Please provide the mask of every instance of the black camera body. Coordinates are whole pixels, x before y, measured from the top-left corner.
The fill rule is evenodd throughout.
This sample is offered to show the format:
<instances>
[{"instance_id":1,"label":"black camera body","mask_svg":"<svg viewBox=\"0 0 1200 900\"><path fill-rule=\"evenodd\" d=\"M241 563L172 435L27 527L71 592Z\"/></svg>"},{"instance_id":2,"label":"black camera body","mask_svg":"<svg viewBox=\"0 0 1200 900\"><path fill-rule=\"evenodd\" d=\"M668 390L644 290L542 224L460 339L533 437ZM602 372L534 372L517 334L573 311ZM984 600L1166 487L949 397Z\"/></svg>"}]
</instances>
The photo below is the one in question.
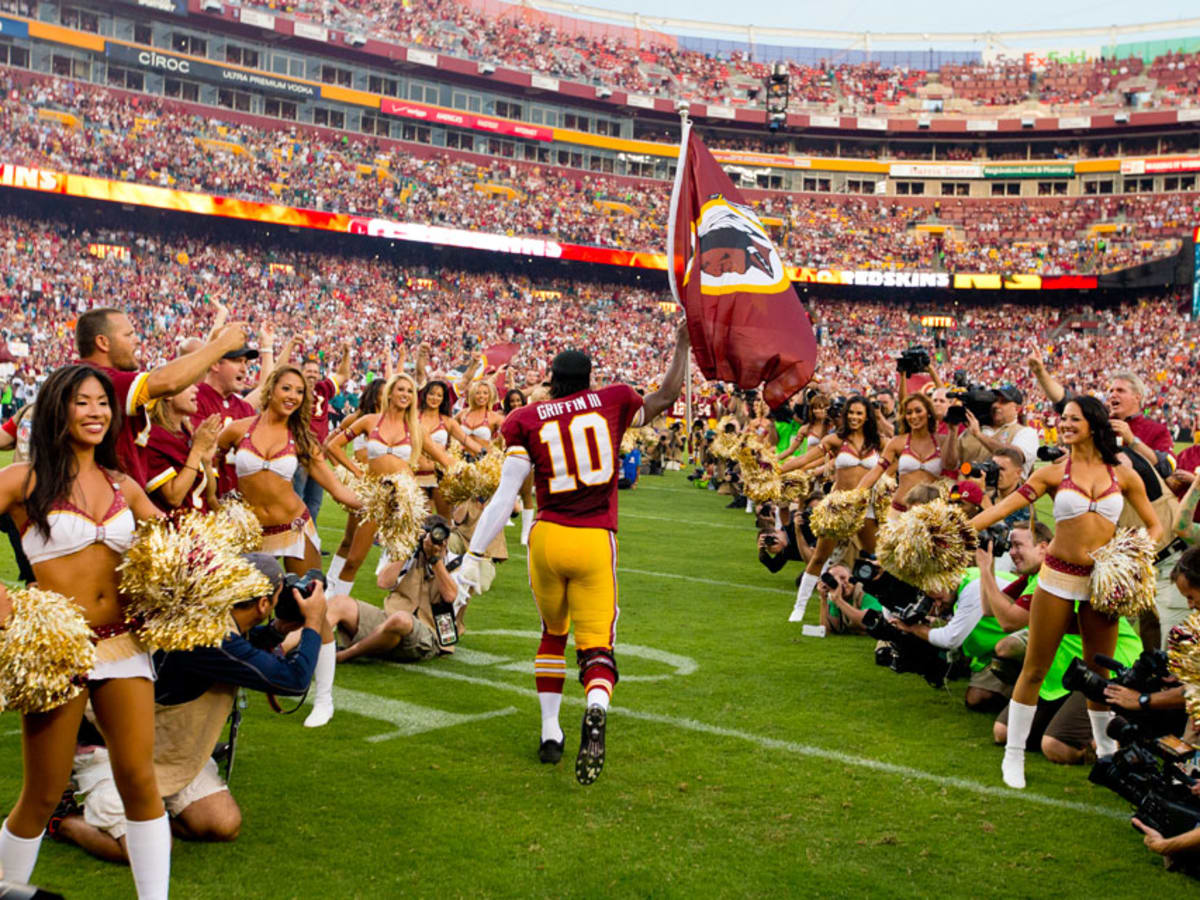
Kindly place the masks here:
<instances>
[{"instance_id":1,"label":"black camera body","mask_svg":"<svg viewBox=\"0 0 1200 900\"><path fill-rule=\"evenodd\" d=\"M451 531L447 524L441 521L435 521L424 528L422 535L422 544L425 536L428 536L435 545L444 545L449 538Z\"/></svg>"},{"instance_id":2,"label":"black camera body","mask_svg":"<svg viewBox=\"0 0 1200 900\"><path fill-rule=\"evenodd\" d=\"M1095 655L1095 662L1116 673L1110 681L1091 671L1083 661L1077 657L1071 661L1063 676L1063 687L1073 691L1077 690L1094 702L1105 703L1104 690L1110 683L1142 693L1153 693L1163 689L1164 679L1168 676L1167 653L1159 649L1145 650L1129 668L1116 660L1101 654Z\"/></svg>"},{"instance_id":3,"label":"black camera body","mask_svg":"<svg viewBox=\"0 0 1200 900\"><path fill-rule=\"evenodd\" d=\"M895 615L903 624L911 626L924 622L930 614L935 602L933 598L922 592L918 592L917 598L906 606L896 611Z\"/></svg>"},{"instance_id":4,"label":"black camera body","mask_svg":"<svg viewBox=\"0 0 1200 900\"><path fill-rule=\"evenodd\" d=\"M1002 521L993 524L979 533L977 537L977 543L979 547L989 547L994 558L1002 557L1011 548L1011 527Z\"/></svg>"},{"instance_id":5,"label":"black camera body","mask_svg":"<svg viewBox=\"0 0 1200 900\"><path fill-rule=\"evenodd\" d=\"M865 611L862 622L867 633L881 643L875 649L875 661L877 665L888 668L900 675L909 672L920 674L933 688L941 688L949 678L955 677L955 664L948 660L946 654L925 641L901 631L889 622L877 610Z\"/></svg>"},{"instance_id":6,"label":"black camera body","mask_svg":"<svg viewBox=\"0 0 1200 900\"><path fill-rule=\"evenodd\" d=\"M918 346L913 346L904 350L897 359L897 370L908 377L927 370L932 362L928 350Z\"/></svg>"},{"instance_id":7,"label":"black camera body","mask_svg":"<svg viewBox=\"0 0 1200 900\"><path fill-rule=\"evenodd\" d=\"M302 576L291 573L285 575L280 596L275 608L275 617L290 622L302 621L304 617L300 610L293 590L299 593L301 597L307 598L311 596L318 584L323 587L327 586L326 578L322 570L314 568L309 570Z\"/></svg>"},{"instance_id":8,"label":"black camera body","mask_svg":"<svg viewBox=\"0 0 1200 900\"><path fill-rule=\"evenodd\" d=\"M1042 445L1037 448L1036 455L1038 460L1050 462L1054 462L1059 460L1065 455L1067 451L1061 447L1053 445Z\"/></svg>"},{"instance_id":9,"label":"black camera body","mask_svg":"<svg viewBox=\"0 0 1200 900\"><path fill-rule=\"evenodd\" d=\"M986 460L975 463L964 463L961 469L964 476L974 478L983 477L985 486L992 490L997 489L1000 472L999 465L993 460Z\"/></svg>"}]
</instances>

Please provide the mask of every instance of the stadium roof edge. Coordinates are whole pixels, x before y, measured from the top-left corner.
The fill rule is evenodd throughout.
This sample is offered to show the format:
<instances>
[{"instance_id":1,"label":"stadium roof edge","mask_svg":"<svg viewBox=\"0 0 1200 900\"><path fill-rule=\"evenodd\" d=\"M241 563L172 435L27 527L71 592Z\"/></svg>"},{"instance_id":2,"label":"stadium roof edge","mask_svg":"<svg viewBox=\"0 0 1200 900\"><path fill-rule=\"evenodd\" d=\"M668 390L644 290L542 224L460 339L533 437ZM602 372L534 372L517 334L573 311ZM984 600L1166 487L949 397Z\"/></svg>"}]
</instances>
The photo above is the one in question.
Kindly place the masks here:
<instances>
[{"instance_id":1,"label":"stadium roof edge","mask_svg":"<svg viewBox=\"0 0 1200 900\"><path fill-rule=\"evenodd\" d=\"M1074 40L1091 37L1115 38L1119 36L1200 28L1200 17L1126 25L1082 26L1054 29L1012 30L977 32L888 32L809 29L750 24L741 26L724 23L631 13L559 0L521 0L514 5L575 17L583 17L615 22L632 27L672 32L699 32L729 35L751 35L754 39L768 37L860 43L869 42L902 43L909 42L925 46L934 44L993 43L1051 40Z\"/></svg>"}]
</instances>

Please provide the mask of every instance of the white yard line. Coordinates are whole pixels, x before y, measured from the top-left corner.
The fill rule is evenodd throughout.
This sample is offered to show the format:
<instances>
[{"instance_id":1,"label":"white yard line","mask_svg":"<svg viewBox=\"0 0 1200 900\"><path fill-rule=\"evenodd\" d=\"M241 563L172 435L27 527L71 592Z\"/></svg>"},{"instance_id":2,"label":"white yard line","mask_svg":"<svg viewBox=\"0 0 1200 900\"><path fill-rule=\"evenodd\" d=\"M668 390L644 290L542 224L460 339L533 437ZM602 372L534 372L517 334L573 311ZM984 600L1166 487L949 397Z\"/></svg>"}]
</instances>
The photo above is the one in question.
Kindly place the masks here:
<instances>
[{"instance_id":1,"label":"white yard line","mask_svg":"<svg viewBox=\"0 0 1200 900\"><path fill-rule=\"evenodd\" d=\"M854 755L811 745L777 739L679 717L613 706L612 711L618 715L719 737L745 741L763 748L836 763L911 780L921 781L987 796L1092 814L1124 821L1130 815L1106 807L1048 797L1026 790L1017 790L957 777L941 775L910 767ZM491 687L536 700L536 691L510 683L423 666L392 664L403 670L432 677ZM565 702L575 705L583 705L582 697L564 697Z\"/></svg>"}]
</instances>

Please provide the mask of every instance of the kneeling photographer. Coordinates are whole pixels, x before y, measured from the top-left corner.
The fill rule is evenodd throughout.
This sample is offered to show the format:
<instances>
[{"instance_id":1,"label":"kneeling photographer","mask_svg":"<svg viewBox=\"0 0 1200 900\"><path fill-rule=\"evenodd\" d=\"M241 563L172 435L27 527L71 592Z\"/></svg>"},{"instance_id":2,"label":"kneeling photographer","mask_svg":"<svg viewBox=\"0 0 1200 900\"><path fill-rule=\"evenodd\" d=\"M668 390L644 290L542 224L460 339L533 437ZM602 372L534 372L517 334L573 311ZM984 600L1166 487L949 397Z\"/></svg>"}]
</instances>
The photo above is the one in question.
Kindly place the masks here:
<instances>
[{"instance_id":1,"label":"kneeling photographer","mask_svg":"<svg viewBox=\"0 0 1200 900\"><path fill-rule=\"evenodd\" d=\"M455 612L454 607L459 588L446 565L446 543L450 535L450 525L442 516L431 515L424 521L424 530L413 553L407 559L391 562L378 573L378 586L388 591L383 608L343 595L331 598L328 605L328 620L334 629L339 648L337 660L340 665L362 656L404 662L425 660L453 652L462 628L463 603Z\"/></svg>"},{"instance_id":2,"label":"kneeling photographer","mask_svg":"<svg viewBox=\"0 0 1200 900\"><path fill-rule=\"evenodd\" d=\"M241 812L219 772L212 753L233 707L238 687L270 694L301 695L307 691L316 665L326 608L322 581L312 574L286 579L275 558L258 552L245 556L272 585L270 594L234 605L231 614L231 631L219 646L156 654L154 757L156 778L177 837L188 840L233 841L241 827ZM105 748L97 747L76 756L73 779L82 798L82 810L63 805L52 820L52 837L77 844L91 854L110 861L127 862L124 843L127 820ZM298 647L285 657L274 653L286 634L300 629ZM225 778L231 771L235 735L231 735ZM270 627L260 625L275 611L276 619Z\"/></svg>"}]
</instances>

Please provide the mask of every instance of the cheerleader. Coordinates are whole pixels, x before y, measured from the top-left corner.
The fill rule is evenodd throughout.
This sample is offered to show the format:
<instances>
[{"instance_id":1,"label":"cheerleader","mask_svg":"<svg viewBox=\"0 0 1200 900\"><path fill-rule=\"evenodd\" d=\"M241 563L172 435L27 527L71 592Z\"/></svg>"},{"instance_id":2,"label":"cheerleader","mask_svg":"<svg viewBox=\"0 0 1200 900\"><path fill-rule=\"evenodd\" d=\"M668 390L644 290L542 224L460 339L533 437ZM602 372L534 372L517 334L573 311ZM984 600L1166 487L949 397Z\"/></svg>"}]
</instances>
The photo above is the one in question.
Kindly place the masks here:
<instances>
[{"instance_id":1,"label":"cheerleader","mask_svg":"<svg viewBox=\"0 0 1200 900\"><path fill-rule=\"evenodd\" d=\"M450 518L450 510L437 488L438 476L433 461L448 467L450 459L446 452L450 437L457 441L471 453L482 453L486 446L466 433L458 422L453 418L449 386L442 380L430 380L419 390L418 403L421 432L428 437L423 446L423 455L414 462L415 475L418 485L430 492L437 514ZM431 452L434 447L441 451L441 459Z\"/></svg>"},{"instance_id":2,"label":"cheerleader","mask_svg":"<svg viewBox=\"0 0 1200 900\"><path fill-rule=\"evenodd\" d=\"M264 381L262 397L264 408L260 415L235 421L223 430L217 443L222 450L236 448L233 458L239 490L263 526L263 552L283 558L285 570L298 575L321 567L320 542L308 508L293 487L293 478L300 467L339 503L351 509L362 506L357 496L335 478L309 428L313 393L301 370L290 364L277 367ZM332 631L327 625L322 634L322 644L314 674L314 707L304 723L306 727L320 727L327 723L333 715L332 687L337 654Z\"/></svg>"},{"instance_id":3,"label":"cheerleader","mask_svg":"<svg viewBox=\"0 0 1200 900\"><path fill-rule=\"evenodd\" d=\"M930 399L922 393L907 396L902 405L902 432L890 440L884 448L877 466L865 475L858 487L869 489L895 465L898 483L891 506L886 514L889 520L896 518L908 508L898 499L905 497L912 488L922 484L934 484L944 477L957 477L957 438L949 431L938 440L932 430L936 428L935 410Z\"/></svg>"},{"instance_id":4,"label":"cheerleader","mask_svg":"<svg viewBox=\"0 0 1200 900\"><path fill-rule=\"evenodd\" d=\"M1049 492L1054 498L1055 533L1038 576L1038 584L1031 603L1028 642L1022 670L1012 694L1002 772L1006 786L1025 788L1024 756L1040 688L1065 632L1076 626L1082 639L1084 663L1106 681L1109 673L1093 660L1098 653L1112 657L1116 646L1119 621L1092 608L1091 574L1094 567L1092 554L1113 539L1126 500L1146 524L1150 542L1156 544L1164 532L1138 474L1118 457L1117 437L1104 404L1087 396L1072 399L1062 411L1059 440L1069 451L1066 460L1037 469L1017 491L970 520L975 530L983 530ZM1087 706L1098 757L1113 754L1117 746L1106 730L1113 716L1110 706L1088 699Z\"/></svg>"},{"instance_id":5,"label":"cheerleader","mask_svg":"<svg viewBox=\"0 0 1200 900\"><path fill-rule=\"evenodd\" d=\"M154 715L153 670L150 657L126 624L117 568L123 554L133 543L136 521L162 516L135 480L117 470L116 441L122 417L112 383L99 369L78 364L55 370L41 388L34 413L29 462L10 465L0 472L0 510L13 516L40 589L59 594L76 603L95 634L96 662L79 694L55 709L22 715L23 785L21 794L0 829L0 867L7 882L27 883L33 873L44 829L70 778L78 729L89 699L105 741L128 824L126 848L139 898L167 898L171 847L170 828L153 767ZM8 595L0 586L0 615L7 619L10 607Z\"/></svg>"},{"instance_id":6,"label":"cheerleader","mask_svg":"<svg viewBox=\"0 0 1200 900\"><path fill-rule=\"evenodd\" d=\"M781 472L804 468L826 459L832 459L834 467L834 491L848 491L854 489L877 466L881 447L877 424L870 403L862 395L854 395L846 402L838 430L826 436L803 456L787 460L781 468ZM806 566L789 622L802 621L807 603L818 583L824 566L838 545L833 538L819 537L816 547ZM867 503L867 518L857 535L863 552L874 553L876 526L872 504Z\"/></svg>"},{"instance_id":7,"label":"cheerleader","mask_svg":"<svg viewBox=\"0 0 1200 900\"><path fill-rule=\"evenodd\" d=\"M343 591L333 591L334 586L345 587L347 593L352 585L340 583L340 578L351 548L354 535L361 523L357 511L349 511L347 517L343 537L331 560L327 574L327 582L330 587L329 597ZM390 373L387 380L376 378L364 389L360 397L357 410L340 423L334 434L345 431L362 417L380 412L385 386L391 377ZM351 441L354 460L361 469L367 462L366 439L365 435L360 434ZM326 452L332 459L333 455L327 445ZM333 440L331 435L328 444Z\"/></svg>"}]
</instances>

